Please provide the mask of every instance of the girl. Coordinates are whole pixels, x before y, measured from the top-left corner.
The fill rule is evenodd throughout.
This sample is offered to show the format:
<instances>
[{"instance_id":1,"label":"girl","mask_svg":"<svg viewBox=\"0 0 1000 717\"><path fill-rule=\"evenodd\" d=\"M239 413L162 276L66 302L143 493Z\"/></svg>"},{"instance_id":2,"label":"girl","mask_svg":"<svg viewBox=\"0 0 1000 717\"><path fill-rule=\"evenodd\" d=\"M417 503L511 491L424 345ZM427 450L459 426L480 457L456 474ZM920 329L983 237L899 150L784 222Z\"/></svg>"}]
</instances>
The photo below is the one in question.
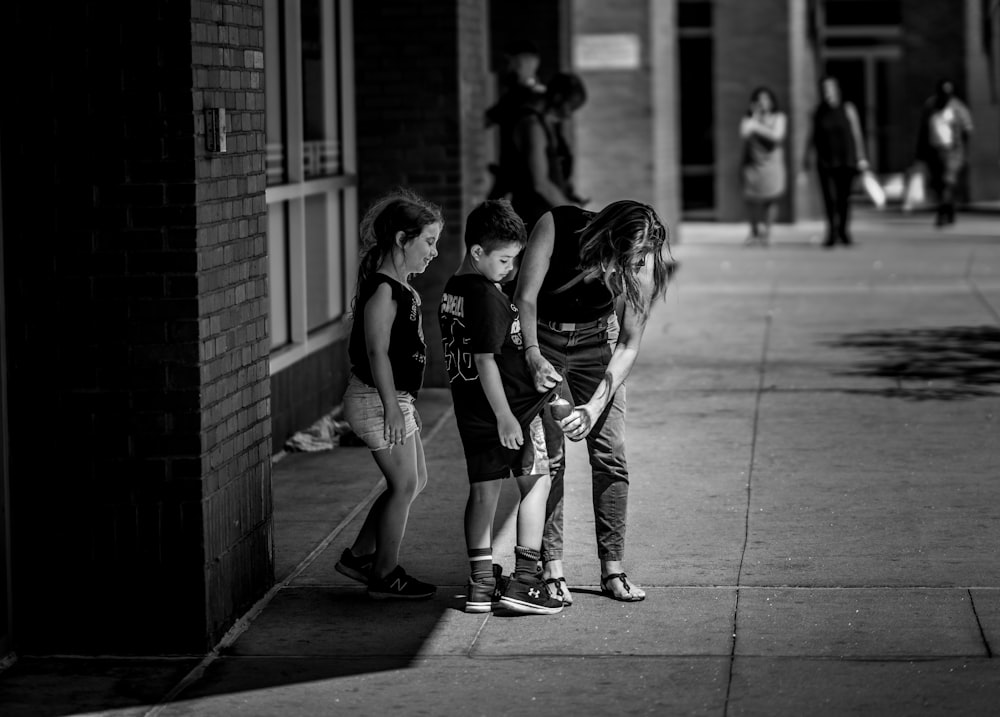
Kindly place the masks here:
<instances>
[{"instance_id":1,"label":"girl","mask_svg":"<svg viewBox=\"0 0 1000 717\"><path fill-rule=\"evenodd\" d=\"M410 275L422 273L437 254L436 245L444 224L440 209L407 190L399 190L374 203L359 225L362 245L355 299L352 306L354 319L349 345L352 372L344 398L344 413L354 432L366 443L385 478L386 487L373 504L351 548L345 549L335 568L340 572L367 585L371 598L421 599L431 597L437 588L409 576L397 562L411 504L427 483L427 472L414 401L422 384L426 350L422 329L419 294L407 283Z\"/></svg>"}]
</instances>

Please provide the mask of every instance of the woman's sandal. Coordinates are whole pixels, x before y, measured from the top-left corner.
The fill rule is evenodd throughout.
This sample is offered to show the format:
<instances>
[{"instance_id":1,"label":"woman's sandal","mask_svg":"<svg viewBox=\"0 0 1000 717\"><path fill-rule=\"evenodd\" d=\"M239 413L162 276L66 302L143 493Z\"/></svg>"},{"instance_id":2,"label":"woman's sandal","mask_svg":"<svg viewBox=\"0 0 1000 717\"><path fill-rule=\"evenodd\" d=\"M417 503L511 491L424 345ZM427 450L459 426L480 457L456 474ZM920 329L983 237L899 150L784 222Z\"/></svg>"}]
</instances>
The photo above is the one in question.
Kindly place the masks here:
<instances>
[{"instance_id":1,"label":"woman's sandal","mask_svg":"<svg viewBox=\"0 0 1000 717\"><path fill-rule=\"evenodd\" d=\"M632 594L632 587L627 580L627 575L623 572L619 573L610 574L601 578L601 594L618 601L629 602L637 602L645 599L645 595ZM623 596L618 595L607 585L610 581L616 578L620 580L627 595Z\"/></svg>"},{"instance_id":2,"label":"woman's sandal","mask_svg":"<svg viewBox=\"0 0 1000 717\"><path fill-rule=\"evenodd\" d=\"M564 577L552 577L544 580L545 586L554 585L555 589L549 591L551 597L561 600L564 607L570 606L573 602L568 590L568 585ZM566 590L562 589L564 584L566 585Z\"/></svg>"}]
</instances>

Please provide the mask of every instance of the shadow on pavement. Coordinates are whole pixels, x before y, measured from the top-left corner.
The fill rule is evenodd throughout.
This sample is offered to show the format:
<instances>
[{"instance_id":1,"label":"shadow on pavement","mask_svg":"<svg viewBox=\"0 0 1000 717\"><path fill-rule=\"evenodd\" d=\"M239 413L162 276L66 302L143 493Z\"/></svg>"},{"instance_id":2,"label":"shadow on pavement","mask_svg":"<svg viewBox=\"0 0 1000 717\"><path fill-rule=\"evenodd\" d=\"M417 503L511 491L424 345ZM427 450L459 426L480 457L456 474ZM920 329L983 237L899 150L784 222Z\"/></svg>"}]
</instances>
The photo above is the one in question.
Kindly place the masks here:
<instances>
[{"instance_id":1,"label":"shadow on pavement","mask_svg":"<svg viewBox=\"0 0 1000 717\"><path fill-rule=\"evenodd\" d=\"M146 706L153 705L200 661L200 657L135 659L122 658L23 657L4 673L0 688L0 713L7 717L53 717L94 713L107 714L144 714Z\"/></svg>"},{"instance_id":2,"label":"shadow on pavement","mask_svg":"<svg viewBox=\"0 0 1000 717\"><path fill-rule=\"evenodd\" d=\"M897 385L880 390L863 391L867 393L911 400L957 400L1000 395L996 388L1000 383L1000 328L986 325L934 328L869 331L846 334L825 344L830 347L856 349L872 354L872 358L860 361L854 369L836 372L841 375L886 378L895 381Z\"/></svg>"}]
</instances>

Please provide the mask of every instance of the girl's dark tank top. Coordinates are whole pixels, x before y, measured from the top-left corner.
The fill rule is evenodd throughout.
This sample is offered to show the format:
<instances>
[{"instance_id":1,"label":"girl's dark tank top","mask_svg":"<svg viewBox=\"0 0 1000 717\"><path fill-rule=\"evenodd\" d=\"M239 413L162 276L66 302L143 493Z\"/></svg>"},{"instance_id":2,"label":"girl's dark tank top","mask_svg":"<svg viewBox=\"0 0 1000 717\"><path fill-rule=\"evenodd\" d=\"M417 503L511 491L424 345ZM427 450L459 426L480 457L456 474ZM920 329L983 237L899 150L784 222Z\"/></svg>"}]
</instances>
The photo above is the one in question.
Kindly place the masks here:
<instances>
[{"instance_id":1,"label":"girl's dark tank top","mask_svg":"<svg viewBox=\"0 0 1000 717\"><path fill-rule=\"evenodd\" d=\"M385 274L375 273L362 282L355 307L354 319L349 344L349 355L354 375L368 386L375 387L372 370L367 351L364 310L367 303L381 284L388 284L397 307L396 314L391 327L388 353L396 390L405 391L416 397L422 384L426 355L426 347L423 334L420 301L416 292Z\"/></svg>"},{"instance_id":2,"label":"girl's dark tank top","mask_svg":"<svg viewBox=\"0 0 1000 717\"><path fill-rule=\"evenodd\" d=\"M566 205L551 209L555 227L554 244L549 266L538 295L538 318L543 321L582 323L593 321L612 314L615 304L615 298L609 289L600 281L580 281L564 291L557 293L551 293L580 274L580 233L596 214L573 205Z\"/></svg>"}]
</instances>

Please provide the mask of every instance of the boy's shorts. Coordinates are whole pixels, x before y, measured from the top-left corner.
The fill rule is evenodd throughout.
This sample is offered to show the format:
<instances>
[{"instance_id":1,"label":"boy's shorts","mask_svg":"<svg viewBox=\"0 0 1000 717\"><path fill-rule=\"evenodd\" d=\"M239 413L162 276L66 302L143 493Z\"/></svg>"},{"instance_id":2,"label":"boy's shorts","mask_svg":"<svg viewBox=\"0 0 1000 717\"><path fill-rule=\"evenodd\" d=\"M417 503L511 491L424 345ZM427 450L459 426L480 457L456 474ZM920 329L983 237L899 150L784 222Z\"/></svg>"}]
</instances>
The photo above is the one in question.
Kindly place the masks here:
<instances>
[{"instance_id":1,"label":"boy's shorts","mask_svg":"<svg viewBox=\"0 0 1000 717\"><path fill-rule=\"evenodd\" d=\"M390 444L385 440L384 409L378 390L365 384L359 379L351 374L343 401L344 418L348 421L352 430L367 446L372 452L389 448ZM417 430L413 395L404 391L397 391L397 397L405 422L405 439L410 440Z\"/></svg>"},{"instance_id":2,"label":"boy's shorts","mask_svg":"<svg viewBox=\"0 0 1000 717\"><path fill-rule=\"evenodd\" d=\"M544 434L541 417L537 415L526 428L523 445L517 449L511 449L501 446L474 454L465 454L470 484L520 476L546 475L550 472Z\"/></svg>"}]
</instances>

